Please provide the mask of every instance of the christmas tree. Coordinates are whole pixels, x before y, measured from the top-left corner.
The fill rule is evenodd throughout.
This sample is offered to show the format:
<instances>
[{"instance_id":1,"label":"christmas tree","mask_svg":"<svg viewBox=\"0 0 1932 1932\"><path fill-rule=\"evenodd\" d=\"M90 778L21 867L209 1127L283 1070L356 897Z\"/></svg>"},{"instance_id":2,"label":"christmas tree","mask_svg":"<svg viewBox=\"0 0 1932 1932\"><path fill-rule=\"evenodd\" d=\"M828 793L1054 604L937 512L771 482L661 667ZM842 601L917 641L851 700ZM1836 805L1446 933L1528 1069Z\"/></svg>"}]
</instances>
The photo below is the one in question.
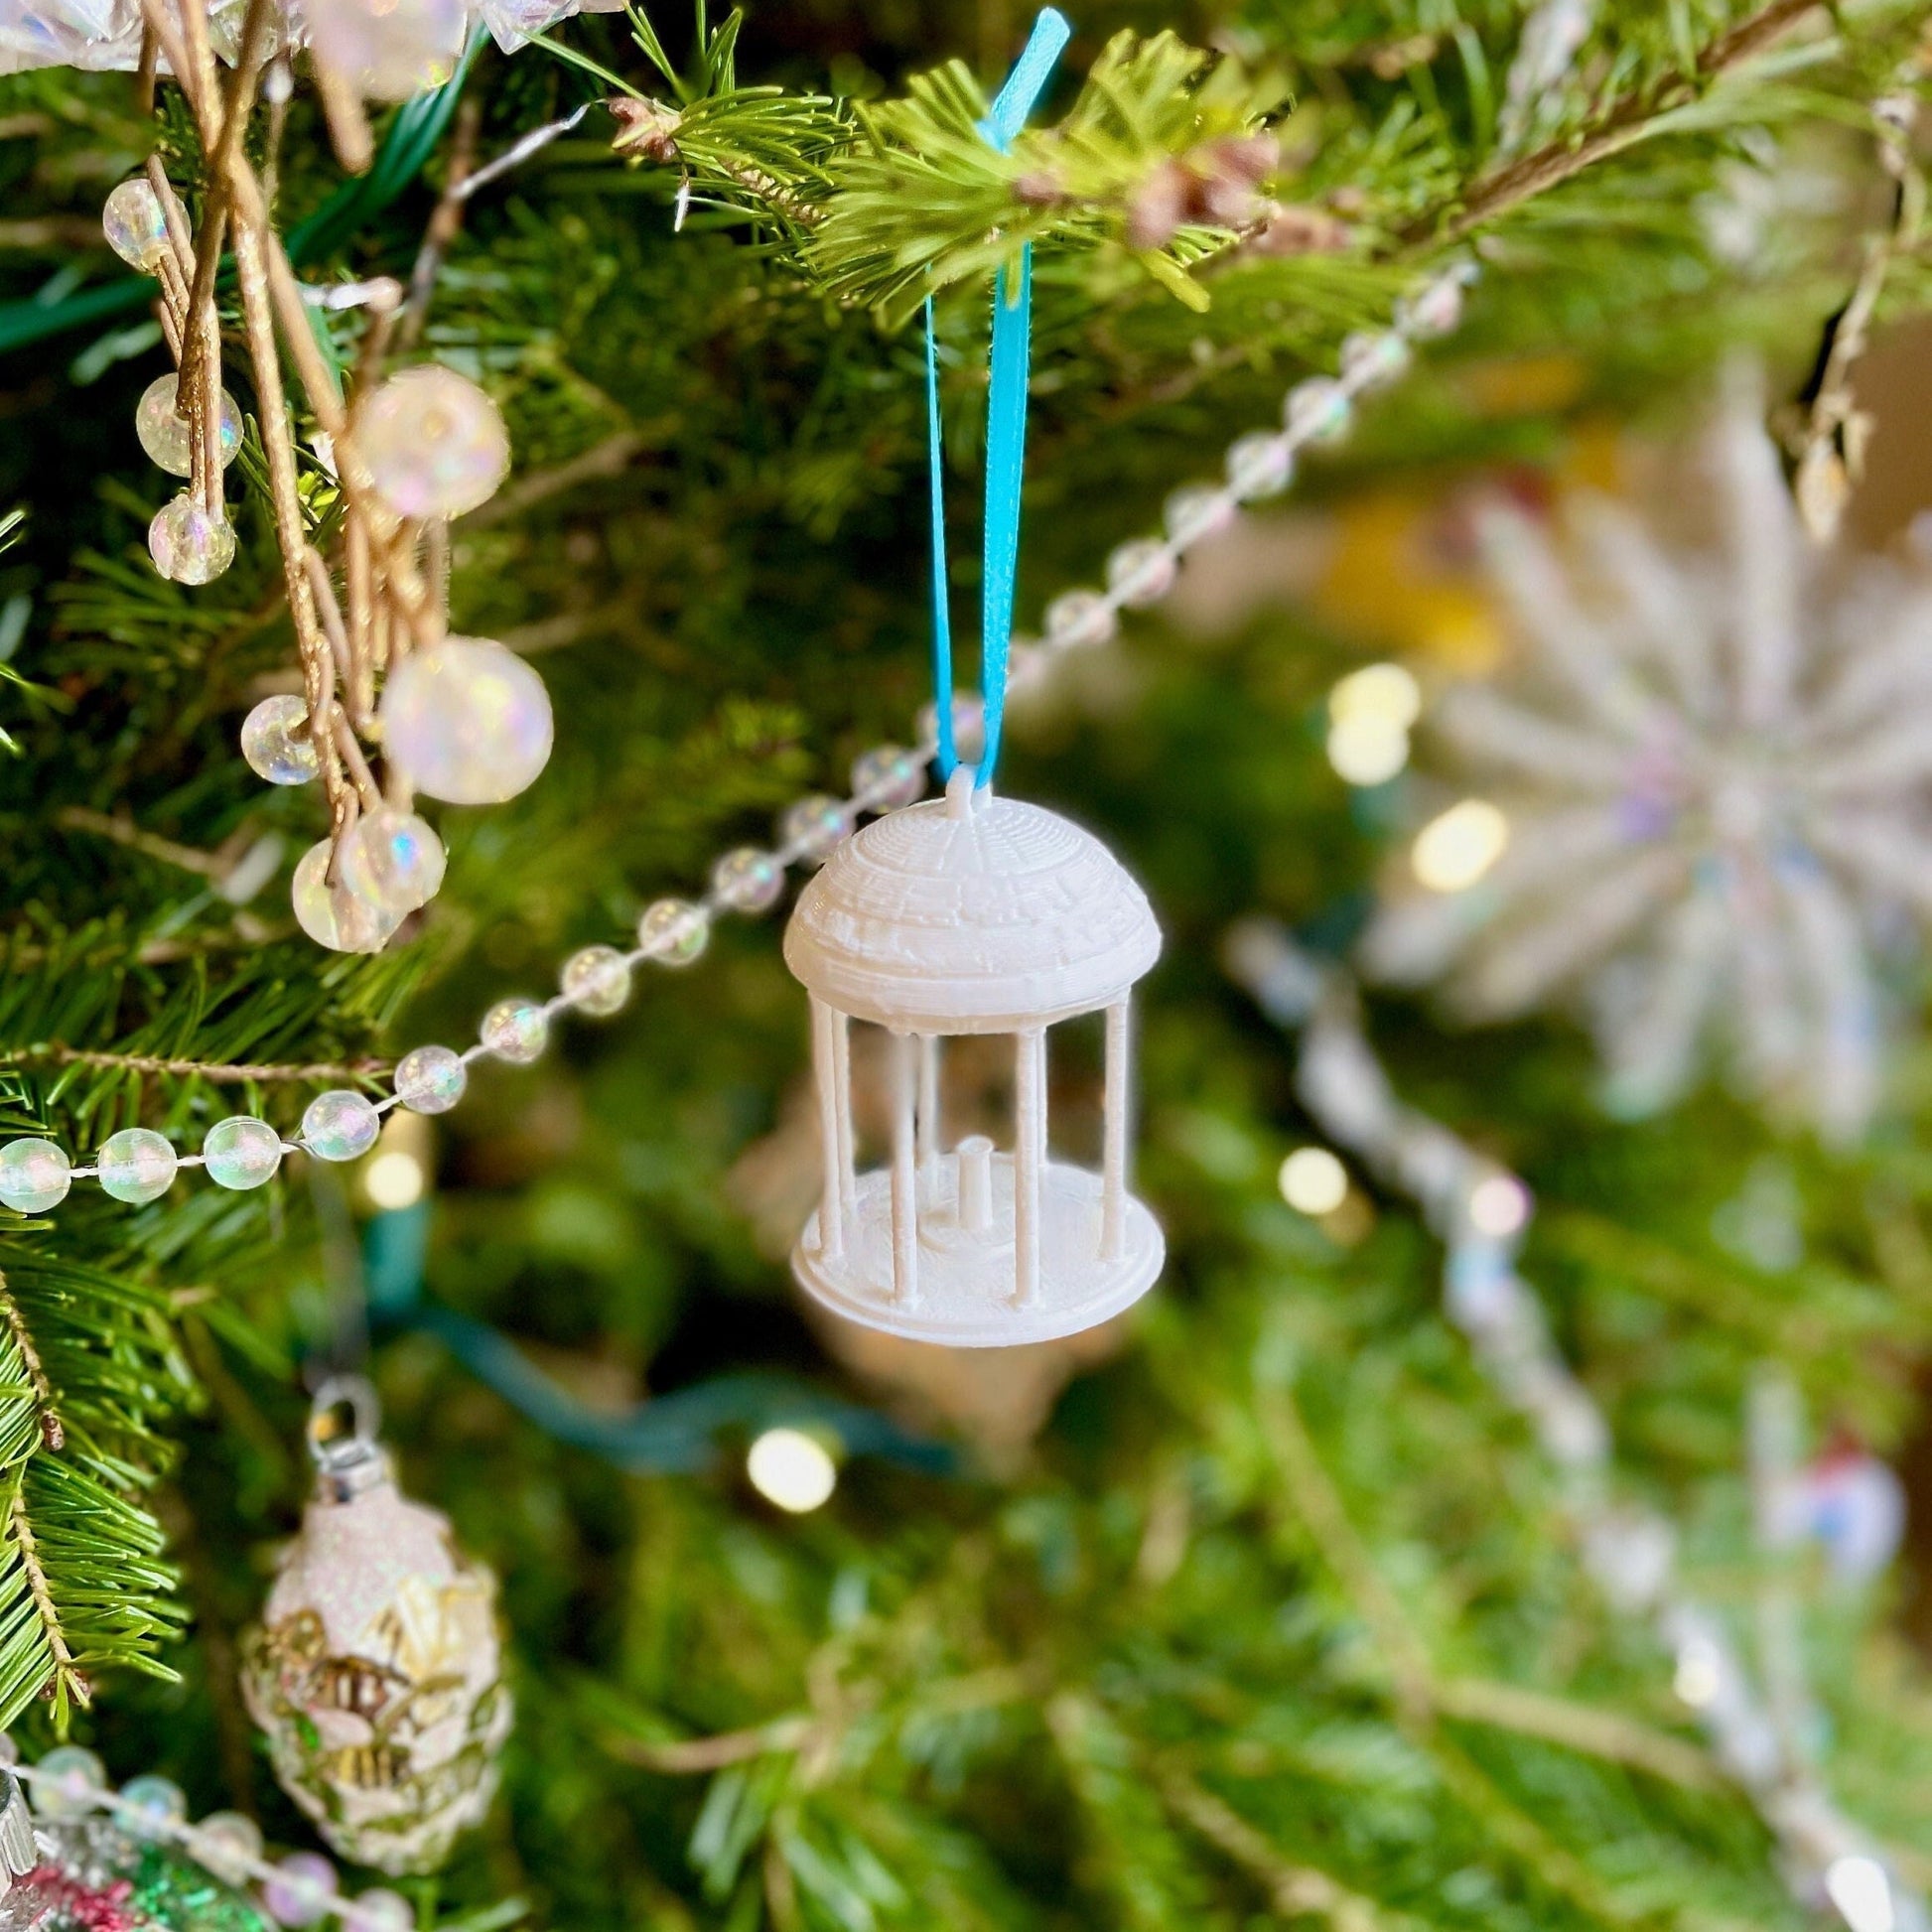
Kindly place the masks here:
<instances>
[{"instance_id":1,"label":"christmas tree","mask_svg":"<svg viewBox=\"0 0 1932 1932\"><path fill-rule=\"evenodd\" d=\"M272 1915L370 1928L1455 1927L1920 1927L1932 1887L1930 1623L1898 1513L1922 1469L1932 1256L1923 1115L1932 580L1868 469L1913 446L1908 318L1927 298L1920 144L1929 9L1910 0L1103 6L1073 18L825 0L735 14L425 0L0 0L0 1720L19 1745L40 1842L0 1841L0 1924L55 1924L113 1880L119 1924L257 1924L221 1887L282 1864ZM826 1312L785 1266L808 1215L837 1215L838 1127L781 942L783 892L873 821L984 755L987 713L934 698L934 483L962 694L1003 632L1004 509L1025 419L1024 520L999 789L1088 827L1147 892L1164 949L1134 993L1132 1185L1165 1229L1165 1272L1133 1311L1008 1349L953 1349ZM317 1477L388 1501L372 1562L409 1575L380 1657L323 1658L331 1603L380 1589L350 1564L275 1567ZM1119 1179L1122 1035L1073 1019L1035 1096L1072 1160ZM1003 1139L1037 1065L976 1035L948 1046L917 1117ZM860 1167L885 1157L923 1073L862 1028L849 1046ZM365 1375L408 1509L339 1426ZM407 1679L411 1727L362 1723Z\"/></svg>"}]
</instances>

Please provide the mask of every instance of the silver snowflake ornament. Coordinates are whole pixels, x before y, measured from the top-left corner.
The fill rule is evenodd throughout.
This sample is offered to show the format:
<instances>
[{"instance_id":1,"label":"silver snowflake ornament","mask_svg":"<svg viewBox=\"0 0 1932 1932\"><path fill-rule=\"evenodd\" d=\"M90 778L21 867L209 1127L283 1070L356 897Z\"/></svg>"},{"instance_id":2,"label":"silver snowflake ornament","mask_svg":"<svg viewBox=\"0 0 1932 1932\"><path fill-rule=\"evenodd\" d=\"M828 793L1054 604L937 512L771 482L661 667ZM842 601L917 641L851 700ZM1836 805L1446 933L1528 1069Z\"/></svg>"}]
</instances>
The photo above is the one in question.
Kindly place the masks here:
<instances>
[{"instance_id":1,"label":"silver snowflake ornament","mask_svg":"<svg viewBox=\"0 0 1932 1932\"><path fill-rule=\"evenodd\" d=\"M1707 1048L1721 1053L1741 1088L1842 1141L1861 1132L1876 1102L1882 1054L1874 947L1932 916L1932 577L1887 559L1846 560L1804 537L1751 382L1733 375L1689 486L1677 493L1666 528L1603 498L1579 503L1562 547L1519 513L1494 509L1481 518L1485 552L1523 639L1519 686L1458 686L1443 699L1433 722L1503 816L1508 834L1492 867L1459 891L1403 891L1378 913L1363 941L1366 967L1384 981L1421 986L1441 979L1468 1018L1506 1020L1582 990L1593 1011L1612 1111L1637 1115L1667 1105L1694 1081Z\"/></svg>"}]
</instances>

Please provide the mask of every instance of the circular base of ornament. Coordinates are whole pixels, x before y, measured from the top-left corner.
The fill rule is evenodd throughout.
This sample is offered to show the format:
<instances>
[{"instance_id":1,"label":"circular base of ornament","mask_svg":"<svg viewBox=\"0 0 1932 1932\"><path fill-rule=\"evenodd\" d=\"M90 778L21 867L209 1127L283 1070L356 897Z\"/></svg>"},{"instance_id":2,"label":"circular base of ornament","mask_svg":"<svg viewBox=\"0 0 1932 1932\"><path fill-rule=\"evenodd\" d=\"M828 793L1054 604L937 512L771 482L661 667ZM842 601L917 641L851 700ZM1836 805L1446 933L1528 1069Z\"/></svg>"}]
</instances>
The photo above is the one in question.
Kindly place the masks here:
<instances>
[{"instance_id":1,"label":"circular base of ornament","mask_svg":"<svg viewBox=\"0 0 1932 1932\"><path fill-rule=\"evenodd\" d=\"M1155 1284L1165 1263L1165 1240L1151 1212L1131 1195L1126 1198L1121 1253L1112 1260L1101 1260L1101 1177L1077 1167L1048 1163L1041 1174L1039 1286L1027 1307L1014 1305L1015 1262L1013 1161L1011 1154L992 1155L990 1211L985 1229L965 1228L958 1215L958 1156L944 1153L926 1162L918 1174L917 1294L905 1301L896 1299L890 1170L864 1173L857 1178L854 1210L840 1254L825 1253L815 1211L791 1253L792 1270L802 1289L848 1320L889 1333L957 1348L990 1348L1052 1340L1093 1327L1132 1306Z\"/></svg>"}]
</instances>

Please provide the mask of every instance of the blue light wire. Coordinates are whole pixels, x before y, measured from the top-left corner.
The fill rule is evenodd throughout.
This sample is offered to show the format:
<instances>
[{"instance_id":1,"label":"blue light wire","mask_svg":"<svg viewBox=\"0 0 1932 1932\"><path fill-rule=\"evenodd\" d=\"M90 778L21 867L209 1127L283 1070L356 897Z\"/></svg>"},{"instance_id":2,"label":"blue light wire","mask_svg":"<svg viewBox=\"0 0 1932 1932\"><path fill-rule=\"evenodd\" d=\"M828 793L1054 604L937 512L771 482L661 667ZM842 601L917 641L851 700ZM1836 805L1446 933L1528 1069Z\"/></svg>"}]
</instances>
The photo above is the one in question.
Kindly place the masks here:
<instances>
[{"instance_id":1,"label":"blue light wire","mask_svg":"<svg viewBox=\"0 0 1932 1932\"><path fill-rule=\"evenodd\" d=\"M1031 339L1032 245L1021 247L1017 283L1011 288L1004 266L996 279L991 350L983 537L981 688L984 706L984 746L975 782L983 788L993 776L1000 752L1019 552ZM932 302L925 304L930 473L933 501L933 658L940 771L949 777L953 768L951 648L943 539L942 464ZM1038 14L1027 45L978 131L999 153L1007 153L1035 103L1072 32L1065 18L1050 6Z\"/></svg>"}]
</instances>

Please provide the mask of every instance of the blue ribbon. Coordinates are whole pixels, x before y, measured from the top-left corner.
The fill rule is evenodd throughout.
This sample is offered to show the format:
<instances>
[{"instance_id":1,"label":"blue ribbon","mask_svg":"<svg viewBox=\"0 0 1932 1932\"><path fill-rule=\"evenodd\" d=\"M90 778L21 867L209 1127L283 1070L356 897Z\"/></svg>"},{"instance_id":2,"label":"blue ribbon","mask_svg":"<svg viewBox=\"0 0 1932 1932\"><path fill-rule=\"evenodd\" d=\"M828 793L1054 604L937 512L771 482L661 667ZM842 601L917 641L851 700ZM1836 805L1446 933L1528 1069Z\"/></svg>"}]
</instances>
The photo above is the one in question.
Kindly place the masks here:
<instances>
[{"instance_id":1,"label":"blue ribbon","mask_svg":"<svg viewBox=\"0 0 1932 1932\"><path fill-rule=\"evenodd\" d=\"M1000 751L1019 551L1031 338L1032 246L1023 243L1016 286L1011 287L1004 267L996 278L991 347L983 539L981 687L984 705L984 747L975 782L982 787L991 781ZM933 659L940 770L948 778L953 768L951 650L943 538L942 464L931 298L926 301L929 454L933 508L934 626ZM1064 17L1049 6L1037 16L1027 45L978 131L997 152L1007 153L1034 107L1072 32Z\"/></svg>"}]
</instances>

